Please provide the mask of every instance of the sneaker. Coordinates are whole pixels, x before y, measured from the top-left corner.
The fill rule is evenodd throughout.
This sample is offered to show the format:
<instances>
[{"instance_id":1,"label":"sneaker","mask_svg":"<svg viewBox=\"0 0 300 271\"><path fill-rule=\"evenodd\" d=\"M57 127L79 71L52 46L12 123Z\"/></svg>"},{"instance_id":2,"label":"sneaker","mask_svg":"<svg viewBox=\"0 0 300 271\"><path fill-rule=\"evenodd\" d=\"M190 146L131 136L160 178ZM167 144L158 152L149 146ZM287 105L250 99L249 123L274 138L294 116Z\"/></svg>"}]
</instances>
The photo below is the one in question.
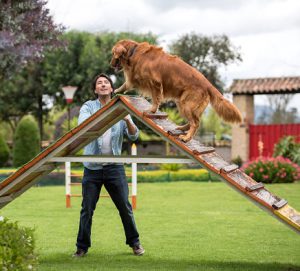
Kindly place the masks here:
<instances>
[{"instance_id":1,"label":"sneaker","mask_svg":"<svg viewBox=\"0 0 300 271\"><path fill-rule=\"evenodd\" d=\"M73 253L73 257L79 257L77 258L85 256L87 252L88 251L78 248L74 254Z\"/></svg>"},{"instance_id":2,"label":"sneaker","mask_svg":"<svg viewBox=\"0 0 300 271\"><path fill-rule=\"evenodd\" d=\"M133 254L137 256L142 256L144 254L145 250L140 244L135 244L135 246L134 244L132 248L133 250Z\"/></svg>"}]
</instances>

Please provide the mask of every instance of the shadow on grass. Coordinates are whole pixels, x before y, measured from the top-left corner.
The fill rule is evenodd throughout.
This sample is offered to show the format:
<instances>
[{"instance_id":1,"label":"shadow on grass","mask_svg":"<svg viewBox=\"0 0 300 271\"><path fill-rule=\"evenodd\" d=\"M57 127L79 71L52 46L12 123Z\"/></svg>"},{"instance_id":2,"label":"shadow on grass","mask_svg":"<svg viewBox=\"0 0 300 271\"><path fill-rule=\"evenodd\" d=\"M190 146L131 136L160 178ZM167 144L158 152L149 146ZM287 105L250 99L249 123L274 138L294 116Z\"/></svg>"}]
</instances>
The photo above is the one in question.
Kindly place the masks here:
<instances>
[{"instance_id":1,"label":"shadow on grass","mask_svg":"<svg viewBox=\"0 0 300 271\"><path fill-rule=\"evenodd\" d=\"M244 262L238 262L240 261L232 262L226 261L222 262L218 261L196 260L179 260L158 258L147 255L140 257L136 257L130 254L102 254L92 253L83 258L73 258L70 256L58 254L52 254L52 255L40 260L39 270L123 270L200 270L208 271L213 270L223 270L227 271L232 270L241 271L239 270L248 271L300 271L300 266L280 263L266 263Z\"/></svg>"}]
</instances>

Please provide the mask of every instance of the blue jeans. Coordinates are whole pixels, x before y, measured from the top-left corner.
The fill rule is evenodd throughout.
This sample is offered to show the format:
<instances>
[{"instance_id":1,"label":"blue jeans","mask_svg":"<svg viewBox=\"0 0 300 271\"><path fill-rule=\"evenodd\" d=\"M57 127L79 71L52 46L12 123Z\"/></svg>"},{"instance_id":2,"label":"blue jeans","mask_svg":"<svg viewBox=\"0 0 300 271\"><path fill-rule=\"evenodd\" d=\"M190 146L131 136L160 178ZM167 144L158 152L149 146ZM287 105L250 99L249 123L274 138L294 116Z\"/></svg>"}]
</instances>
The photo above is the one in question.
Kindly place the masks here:
<instances>
[{"instance_id":1,"label":"blue jeans","mask_svg":"<svg viewBox=\"0 0 300 271\"><path fill-rule=\"evenodd\" d=\"M82 196L83 196L80 215L80 220L76 246L87 251L91 244L91 237L92 217L98 201L102 186L103 184L112 199L119 212L125 233L126 239L126 244L132 247L135 244L139 243L139 235L136 227L131 205L128 200L128 186L123 165L118 165L112 164L103 166L103 169L97 170L91 170L84 167L84 174L82 182Z\"/></svg>"}]
</instances>

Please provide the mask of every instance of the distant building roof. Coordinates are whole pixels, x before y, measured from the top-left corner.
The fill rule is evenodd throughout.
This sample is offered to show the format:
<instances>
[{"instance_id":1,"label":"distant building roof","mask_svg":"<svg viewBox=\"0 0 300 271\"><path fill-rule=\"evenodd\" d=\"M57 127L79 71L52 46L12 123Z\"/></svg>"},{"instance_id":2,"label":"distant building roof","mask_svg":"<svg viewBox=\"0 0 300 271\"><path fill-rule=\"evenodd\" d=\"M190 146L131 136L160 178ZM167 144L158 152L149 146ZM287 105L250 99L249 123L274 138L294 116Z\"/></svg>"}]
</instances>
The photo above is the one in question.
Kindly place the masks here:
<instances>
[{"instance_id":1,"label":"distant building roof","mask_svg":"<svg viewBox=\"0 0 300 271\"><path fill-rule=\"evenodd\" d=\"M232 93L236 95L243 94L289 94L300 93L300 76L293 77L262 78L250 79L235 79L229 89Z\"/></svg>"}]
</instances>

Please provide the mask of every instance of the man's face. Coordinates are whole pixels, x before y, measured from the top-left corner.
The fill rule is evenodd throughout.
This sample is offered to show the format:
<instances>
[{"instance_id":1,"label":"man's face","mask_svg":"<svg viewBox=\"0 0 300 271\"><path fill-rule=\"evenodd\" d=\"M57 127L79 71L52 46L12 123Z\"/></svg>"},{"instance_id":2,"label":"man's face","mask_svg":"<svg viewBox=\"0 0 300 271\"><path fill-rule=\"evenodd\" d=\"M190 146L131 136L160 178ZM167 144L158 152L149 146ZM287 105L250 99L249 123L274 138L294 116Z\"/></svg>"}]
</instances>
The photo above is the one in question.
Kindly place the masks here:
<instances>
[{"instance_id":1,"label":"man's face","mask_svg":"<svg viewBox=\"0 0 300 271\"><path fill-rule=\"evenodd\" d=\"M110 83L107 78L103 77L99 77L96 82L95 87L95 93L99 96L107 96L108 94L110 97L113 90L113 89Z\"/></svg>"}]
</instances>

